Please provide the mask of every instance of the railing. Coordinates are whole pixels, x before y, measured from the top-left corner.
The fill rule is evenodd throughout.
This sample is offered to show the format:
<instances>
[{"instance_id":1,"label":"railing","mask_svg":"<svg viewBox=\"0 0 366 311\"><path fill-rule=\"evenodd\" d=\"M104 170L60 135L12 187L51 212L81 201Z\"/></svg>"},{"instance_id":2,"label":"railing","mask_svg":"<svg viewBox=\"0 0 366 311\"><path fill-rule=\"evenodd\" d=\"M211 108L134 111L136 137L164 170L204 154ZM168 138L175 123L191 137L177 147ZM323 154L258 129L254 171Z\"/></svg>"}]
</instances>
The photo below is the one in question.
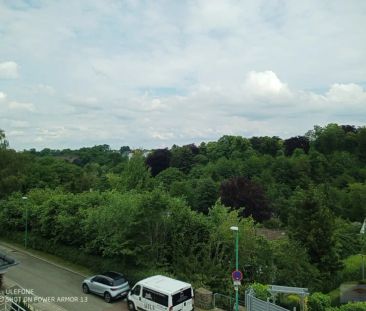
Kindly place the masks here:
<instances>
[{"instance_id":1,"label":"railing","mask_svg":"<svg viewBox=\"0 0 366 311\"><path fill-rule=\"evenodd\" d=\"M4 295L4 303L1 308L1 304L0 306L0 310L3 311L26 311L28 310L22 307L17 303L10 298L11 297L5 297ZM2 308L4 309L1 309Z\"/></svg>"},{"instance_id":2,"label":"railing","mask_svg":"<svg viewBox=\"0 0 366 311\"><path fill-rule=\"evenodd\" d=\"M268 298L267 301L266 301L256 298L252 289L251 289L246 292L246 307L247 311L289 311L289 310L270 302Z\"/></svg>"},{"instance_id":3,"label":"railing","mask_svg":"<svg viewBox=\"0 0 366 311\"><path fill-rule=\"evenodd\" d=\"M213 296L213 306L215 310L217 308L230 311L235 310L235 298L217 293L216 292ZM239 300L239 307L240 305L244 306L246 302Z\"/></svg>"}]
</instances>

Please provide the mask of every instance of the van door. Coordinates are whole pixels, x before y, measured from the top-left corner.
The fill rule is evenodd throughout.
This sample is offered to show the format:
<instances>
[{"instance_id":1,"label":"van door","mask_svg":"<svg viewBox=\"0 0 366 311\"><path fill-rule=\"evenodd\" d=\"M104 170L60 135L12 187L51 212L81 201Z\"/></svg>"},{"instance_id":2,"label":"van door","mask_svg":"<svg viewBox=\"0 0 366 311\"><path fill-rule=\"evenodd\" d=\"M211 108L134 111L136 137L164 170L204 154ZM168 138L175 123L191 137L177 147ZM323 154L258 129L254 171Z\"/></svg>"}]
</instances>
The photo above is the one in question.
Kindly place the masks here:
<instances>
[{"instance_id":1,"label":"van door","mask_svg":"<svg viewBox=\"0 0 366 311\"><path fill-rule=\"evenodd\" d=\"M172 299L173 307L173 311L191 311L193 308L193 291L191 287L184 289L174 294L173 293Z\"/></svg>"},{"instance_id":2,"label":"van door","mask_svg":"<svg viewBox=\"0 0 366 311\"><path fill-rule=\"evenodd\" d=\"M131 290L130 295L130 299L134 304L136 310L143 310L142 296L141 293L141 285L137 285Z\"/></svg>"}]
</instances>

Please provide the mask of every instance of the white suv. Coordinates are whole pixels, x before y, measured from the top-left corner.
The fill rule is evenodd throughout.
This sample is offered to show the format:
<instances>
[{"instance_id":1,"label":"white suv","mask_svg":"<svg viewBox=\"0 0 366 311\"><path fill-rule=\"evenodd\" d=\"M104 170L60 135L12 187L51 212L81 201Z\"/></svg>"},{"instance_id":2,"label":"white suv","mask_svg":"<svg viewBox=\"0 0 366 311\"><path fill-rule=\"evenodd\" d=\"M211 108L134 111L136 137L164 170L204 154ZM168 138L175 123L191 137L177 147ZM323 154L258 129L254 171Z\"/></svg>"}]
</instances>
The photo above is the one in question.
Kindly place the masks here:
<instances>
[{"instance_id":1,"label":"white suv","mask_svg":"<svg viewBox=\"0 0 366 311\"><path fill-rule=\"evenodd\" d=\"M98 295L103 296L105 301L109 303L114 299L121 298L125 298L129 292L130 288L129 284L122 274L115 272L107 272L99 275L92 276L84 280L82 286L83 292L87 294L91 292Z\"/></svg>"}]
</instances>

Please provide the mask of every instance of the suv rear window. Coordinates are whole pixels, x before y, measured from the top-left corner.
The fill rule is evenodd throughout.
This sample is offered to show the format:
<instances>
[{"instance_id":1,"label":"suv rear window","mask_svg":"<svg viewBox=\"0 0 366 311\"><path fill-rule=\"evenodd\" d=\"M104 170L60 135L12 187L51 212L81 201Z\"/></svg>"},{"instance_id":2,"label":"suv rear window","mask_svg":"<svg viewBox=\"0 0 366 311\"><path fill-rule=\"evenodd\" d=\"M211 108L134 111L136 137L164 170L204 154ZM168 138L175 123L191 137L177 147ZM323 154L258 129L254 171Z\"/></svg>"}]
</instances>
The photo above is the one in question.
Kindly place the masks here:
<instances>
[{"instance_id":1,"label":"suv rear window","mask_svg":"<svg viewBox=\"0 0 366 311\"><path fill-rule=\"evenodd\" d=\"M103 275L108 277L113 280L113 283L109 285L114 286L118 286L123 284L127 282L127 281L123 276L123 275L118 273L112 272L107 272L103 273Z\"/></svg>"},{"instance_id":2,"label":"suv rear window","mask_svg":"<svg viewBox=\"0 0 366 311\"><path fill-rule=\"evenodd\" d=\"M172 298L173 300L173 306L179 305L180 304L192 298L192 292L191 288L190 288L185 289L185 290L178 293L174 294Z\"/></svg>"},{"instance_id":3,"label":"suv rear window","mask_svg":"<svg viewBox=\"0 0 366 311\"><path fill-rule=\"evenodd\" d=\"M127 282L125 278L123 277L119 277L121 278L115 279L113 281L113 285L116 286L121 285Z\"/></svg>"}]
</instances>

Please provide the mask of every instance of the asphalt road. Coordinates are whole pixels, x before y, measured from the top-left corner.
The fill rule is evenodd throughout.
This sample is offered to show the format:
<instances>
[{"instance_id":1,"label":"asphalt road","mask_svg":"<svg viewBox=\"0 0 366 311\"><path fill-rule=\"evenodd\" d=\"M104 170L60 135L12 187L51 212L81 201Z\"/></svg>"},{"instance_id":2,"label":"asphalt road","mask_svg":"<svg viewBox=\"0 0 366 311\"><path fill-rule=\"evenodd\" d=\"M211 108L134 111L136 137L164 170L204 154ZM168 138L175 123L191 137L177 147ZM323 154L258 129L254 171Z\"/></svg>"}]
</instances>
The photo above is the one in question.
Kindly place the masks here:
<instances>
[{"instance_id":1,"label":"asphalt road","mask_svg":"<svg viewBox=\"0 0 366 311\"><path fill-rule=\"evenodd\" d=\"M31 256L20 251L17 251L0 244L0 251L7 253L21 263L15 267L11 267L5 275L5 279L9 277L9 281L14 281L22 287L35 295L39 297L43 297L49 301L69 311L108 311L127 310L126 302L121 300L113 302L110 304L104 302L103 298L90 294L86 295L82 292L81 287L82 281L84 277L78 274L66 270L47 262Z\"/></svg>"}]
</instances>

